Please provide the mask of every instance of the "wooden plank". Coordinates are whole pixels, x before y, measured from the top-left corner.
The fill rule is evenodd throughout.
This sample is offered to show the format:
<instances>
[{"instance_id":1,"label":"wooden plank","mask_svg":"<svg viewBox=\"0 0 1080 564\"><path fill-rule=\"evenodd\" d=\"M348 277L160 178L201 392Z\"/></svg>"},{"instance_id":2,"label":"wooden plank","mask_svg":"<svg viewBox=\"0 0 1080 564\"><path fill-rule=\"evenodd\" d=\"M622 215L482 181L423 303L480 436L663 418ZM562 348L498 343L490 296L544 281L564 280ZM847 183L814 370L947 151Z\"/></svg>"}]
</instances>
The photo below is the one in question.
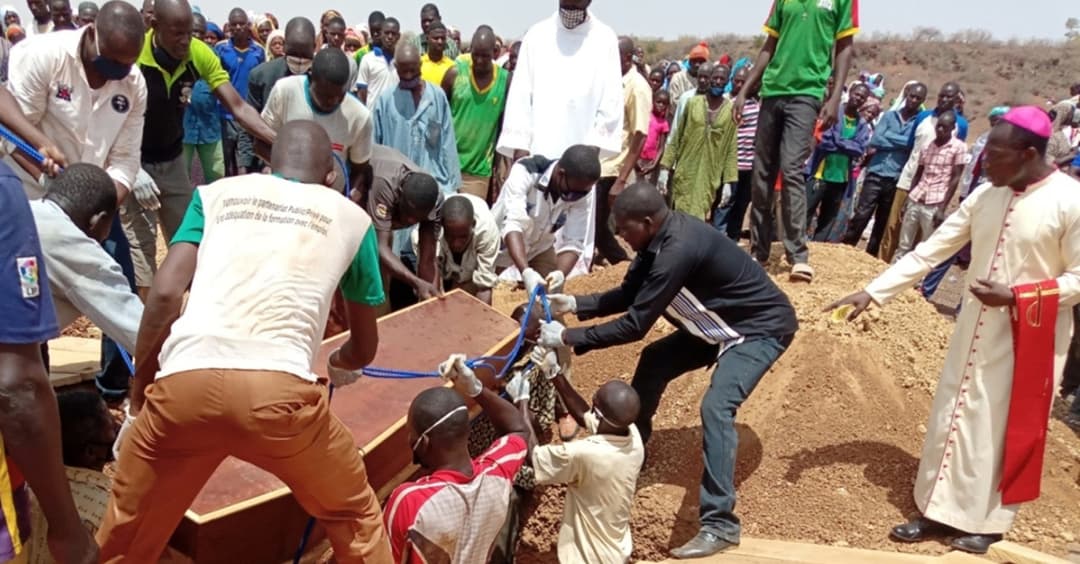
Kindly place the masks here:
<instances>
[{"instance_id":1,"label":"wooden plank","mask_svg":"<svg viewBox=\"0 0 1080 564\"><path fill-rule=\"evenodd\" d=\"M218 468L197 497L173 537L170 545L198 563L275 562L289 557L299 541L306 518L286 486L273 475L231 457ZM379 318L380 344L373 366L403 370L430 371L450 354L461 352L471 357L509 353L517 336L518 324L463 292L454 291L441 300L434 300ZM388 495L395 486L413 473L405 420L408 405L420 391L444 384L438 379L396 380L365 378L356 384L336 391L330 409L349 428L363 454L370 484L380 495ZM323 373L328 355L348 337L343 335L324 341L315 363L317 373ZM311 541L318 542L318 530Z\"/></svg>"},{"instance_id":2,"label":"wooden plank","mask_svg":"<svg viewBox=\"0 0 1080 564\"><path fill-rule=\"evenodd\" d=\"M739 547L726 552L702 559L688 560L666 560L657 564L680 564L684 562L703 564L864 564L868 563L883 564L952 564L948 561L939 561L939 557L922 555L831 546L772 540L748 538L744 537ZM987 562L977 558L975 562ZM956 564L966 563L958 560ZM972 564L971 560L965 564Z\"/></svg>"},{"instance_id":3,"label":"wooden plank","mask_svg":"<svg viewBox=\"0 0 1080 564\"><path fill-rule=\"evenodd\" d=\"M100 369L101 340L75 337L60 337L49 342L50 383L55 388L75 385L92 379Z\"/></svg>"},{"instance_id":4,"label":"wooden plank","mask_svg":"<svg viewBox=\"0 0 1080 564\"><path fill-rule=\"evenodd\" d=\"M987 556L991 561L1006 564L1070 564L1068 560L1052 555L1009 541L1001 541L991 545Z\"/></svg>"},{"instance_id":5,"label":"wooden plank","mask_svg":"<svg viewBox=\"0 0 1080 564\"><path fill-rule=\"evenodd\" d=\"M953 551L937 557L932 560L932 564L987 564L991 561L986 558L959 551Z\"/></svg>"}]
</instances>

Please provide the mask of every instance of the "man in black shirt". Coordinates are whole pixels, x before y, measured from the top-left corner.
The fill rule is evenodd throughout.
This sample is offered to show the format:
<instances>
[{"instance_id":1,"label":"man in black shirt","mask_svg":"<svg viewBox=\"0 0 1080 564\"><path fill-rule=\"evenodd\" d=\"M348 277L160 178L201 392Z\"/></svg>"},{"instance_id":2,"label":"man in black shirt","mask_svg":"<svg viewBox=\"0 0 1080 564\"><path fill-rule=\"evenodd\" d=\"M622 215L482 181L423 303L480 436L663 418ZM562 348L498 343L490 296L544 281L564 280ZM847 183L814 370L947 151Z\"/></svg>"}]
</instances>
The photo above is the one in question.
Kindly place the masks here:
<instances>
[{"instance_id":1,"label":"man in black shirt","mask_svg":"<svg viewBox=\"0 0 1080 564\"><path fill-rule=\"evenodd\" d=\"M683 374L715 364L711 383L701 404L705 466L700 493L700 530L697 536L671 554L676 558L699 558L733 547L740 541L740 521L734 513L735 497L734 477L737 436L734 425L736 413L763 376L789 346L799 325L791 302L752 258L723 234L695 217L669 210L662 195L649 183L637 183L615 198L614 215L618 233L637 253L621 286L604 293L586 296L550 295L552 315L574 313L583 320L624 312L620 318L598 325L567 329L557 322L543 323L540 346L572 346L577 354L641 340L662 314L679 328L676 332L644 348L631 384L642 399L637 424L643 440L647 442L652 430L651 420L668 383Z\"/></svg>"}]
</instances>

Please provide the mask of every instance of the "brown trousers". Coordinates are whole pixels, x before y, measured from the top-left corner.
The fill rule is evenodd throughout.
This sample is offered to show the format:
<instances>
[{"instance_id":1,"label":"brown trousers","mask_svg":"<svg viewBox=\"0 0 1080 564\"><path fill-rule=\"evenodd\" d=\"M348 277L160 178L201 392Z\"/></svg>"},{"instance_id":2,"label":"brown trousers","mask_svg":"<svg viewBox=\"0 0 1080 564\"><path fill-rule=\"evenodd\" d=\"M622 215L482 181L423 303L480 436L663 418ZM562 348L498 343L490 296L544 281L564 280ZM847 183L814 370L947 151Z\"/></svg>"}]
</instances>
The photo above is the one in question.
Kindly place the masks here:
<instances>
[{"instance_id":1,"label":"brown trousers","mask_svg":"<svg viewBox=\"0 0 1080 564\"><path fill-rule=\"evenodd\" d=\"M200 370L176 374L157 381L148 388L146 403L121 448L109 509L96 539L101 546L101 562L157 562L181 518L212 473L227 456L234 456L272 473L288 485L301 506L324 526L338 562L345 563L392 564L392 556L378 501L367 480L366 470L351 433L329 411L328 387L279 372L224 370Z\"/></svg>"},{"instance_id":2,"label":"brown trousers","mask_svg":"<svg viewBox=\"0 0 1080 564\"><path fill-rule=\"evenodd\" d=\"M898 188L895 193L886 228L883 234L878 257L885 262L891 264L899 243L904 209L907 203L909 191Z\"/></svg>"}]
</instances>

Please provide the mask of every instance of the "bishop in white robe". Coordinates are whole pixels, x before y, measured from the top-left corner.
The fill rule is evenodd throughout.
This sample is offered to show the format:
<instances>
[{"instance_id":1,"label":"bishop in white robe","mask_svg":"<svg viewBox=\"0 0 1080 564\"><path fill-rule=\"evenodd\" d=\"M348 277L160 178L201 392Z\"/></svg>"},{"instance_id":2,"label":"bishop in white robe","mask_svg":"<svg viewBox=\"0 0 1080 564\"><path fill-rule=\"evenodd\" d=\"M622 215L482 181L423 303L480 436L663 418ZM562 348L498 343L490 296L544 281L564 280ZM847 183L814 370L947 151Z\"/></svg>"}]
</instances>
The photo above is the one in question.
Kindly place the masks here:
<instances>
[{"instance_id":1,"label":"bishop in white robe","mask_svg":"<svg viewBox=\"0 0 1080 564\"><path fill-rule=\"evenodd\" d=\"M968 286L933 401L913 496L923 518L893 529L894 538L914 542L936 532L960 531L961 536L953 541L953 548L980 553L1010 529L1020 505L1002 503L1003 465L1014 373L1013 288L1032 283L1056 284L1059 295L1052 359L1045 358L1056 384L1060 380L1072 332L1071 307L1080 302L1080 182L1040 163L1039 146L1046 148L1041 134L1049 131L1048 117L1045 126L1029 106L1011 121L999 124L991 133L986 152L986 172L991 182L970 195L930 238L858 293L831 306L854 305L851 320L872 301L880 305L909 288L971 241L973 258L967 275ZM1049 406L1041 415L1043 425L1049 417Z\"/></svg>"}]
</instances>

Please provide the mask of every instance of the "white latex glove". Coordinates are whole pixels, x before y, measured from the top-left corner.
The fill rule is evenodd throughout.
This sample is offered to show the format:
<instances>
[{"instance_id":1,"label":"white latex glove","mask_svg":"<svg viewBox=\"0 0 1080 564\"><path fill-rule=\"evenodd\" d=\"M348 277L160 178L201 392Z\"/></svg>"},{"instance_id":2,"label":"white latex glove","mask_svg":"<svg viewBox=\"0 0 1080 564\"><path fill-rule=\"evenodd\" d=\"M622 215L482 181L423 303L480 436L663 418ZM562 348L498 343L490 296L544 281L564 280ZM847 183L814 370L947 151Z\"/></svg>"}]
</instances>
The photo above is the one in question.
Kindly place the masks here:
<instances>
[{"instance_id":1,"label":"white latex glove","mask_svg":"<svg viewBox=\"0 0 1080 564\"><path fill-rule=\"evenodd\" d=\"M114 459L118 460L120 453L120 449L123 442L126 438L134 424L136 419L130 412L130 403L125 400L124 409L125 418L118 432L112 448Z\"/></svg>"},{"instance_id":2,"label":"white latex glove","mask_svg":"<svg viewBox=\"0 0 1080 564\"><path fill-rule=\"evenodd\" d=\"M577 308L576 297L566 294L551 294L547 296L552 316L559 316L571 313L575 313Z\"/></svg>"},{"instance_id":3,"label":"white latex glove","mask_svg":"<svg viewBox=\"0 0 1080 564\"><path fill-rule=\"evenodd\" d=\"M540 370L546 380L553 380L561 371L561 367L558 361L558 356L556 352L552 350L547 352L542 360L539 364Z\"/></svg>"},{"instance_id":4,"label":"white latex glove","mask_svg":"<svg viewBox=\"0 0 1080 564\"><path fill-rule=\"evenodd\" d=\"M532 268L526 268L522 273L522 277L524 284L527 293L531 296L537 287L545 284L544 278Z\"/></svg>"},{"instance_id":5,"label":"white latex glove","mask_svg":"<svg viewBox=\"0 0 1080 564\"><path fill-rule=\"evenodd\" d=\"M448 359L437 367L441 377L445 380L451 382L458 393L466 397L473 398L479 395L483 389L483 385L477 377L474 371L465 365L465 354L453 354Z\"/></svg>"},{"instance_id":6,"label":"white latex glove","mask_svg":"<svg viewBox=\"0 0 1080 564\"><path fill-rule=\"evenodd\" d=\"M557 269L548 274L549 275L545 278L546 286L546 290L549 292L560 292L565 283L565 276L561 270Z\"/></svg>"},{"instance_id":7,"label":"white latex glove","mask_svg":"<svg viewBox=\"0 0 1080 564\"><path fill-rule=\"evenodd\" d=\"M660 193L666 195L668 191L668 186L670 175L670 171L666 169L662 169L658 174L657 187Z\"/></svg>"},{"instance_id":8,"label":"white latex glove","mask_svg":"<svg viewBox=\"0 0 1080 564\"><path fill-rule=\"evenodd\" d=\"M528 401L530 398L530 384L527 378L519 374L509 381L505 386L505 390L510 397L513 403L516 404L522 401Z\"/></svg>"},{"instance_id":9,"label":"white latex glove","mask_svg":"<svg viewBox=\"0 0 1080 564\"><path fill-rule=\"evenodd\" d=\"M158 210L161 206L159 199L160 191L153 179L147 172L140 168L136 176L131 192L142 209L148 211Z\"/></svg>"},{"instance_id":10,"label":"white latex glove","mask_svg":"<svg viewBox=\"0 0 1080 564\"><path fill-rule=\"evenodd\" d=\"M539 366L544 362L544 358L551 349L539 346L534 346L530 352L529 359L534 365Z\"/></svg>"},{"instance_id":11,"label":"white latex glove","mask_svg":"<svg viewBox=\"0 0 1080 564\"><path fill-rule=\"evenodd\" d=\"M566 346L563 337L565 330L565 326L556 321L549 322L541 321L541 332L538 344L543 347L552 348Z\"/></svg>"},{"instance_id":12,"label":"white latex glove","mask_svg":"<svg viewBox=\"0 0 1080 564\"><path fill-rule=\"evenodd\" d=\"M720 201L718 206L721 208L725 208L729 206L732 202L733 190L731 184L725 184L722 188Z\"/></svg>"},{"instance_id":13,"label":"white latex glove","mask_svg":"<svg viewBox=\"0 0 1080 564\"><path fill-rule=\"evenodd\" d=\"M363 376L363 369L351 370L338 367L333 364L333 360L340 353L336 351L332 354L328 360L327 369L328 376L330 381L334 387L338 388L350 385L355 383Z\"/></svg>"}]
</instances>

